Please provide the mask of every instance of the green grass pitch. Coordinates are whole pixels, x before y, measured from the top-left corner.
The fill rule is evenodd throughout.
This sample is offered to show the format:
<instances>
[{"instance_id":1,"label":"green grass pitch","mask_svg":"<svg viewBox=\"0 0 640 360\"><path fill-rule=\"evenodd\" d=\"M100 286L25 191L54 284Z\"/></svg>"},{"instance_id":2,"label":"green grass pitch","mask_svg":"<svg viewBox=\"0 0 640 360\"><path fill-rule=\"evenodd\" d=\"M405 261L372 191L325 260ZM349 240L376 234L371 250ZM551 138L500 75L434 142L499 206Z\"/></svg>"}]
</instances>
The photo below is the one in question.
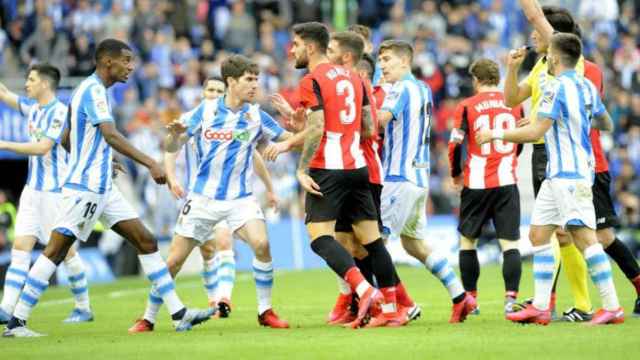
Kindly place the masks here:
<instances>
[{"instance_id":1,"label":"green grass pitch","mask_svg":"<svg viewBox=\"0 0 640 360\"><path fill-rule=\"evenodd\" d=\"M86 360L109 359L323 359L539 359L640 359L640 319L629 316L636 295L629 283L616 268L614 273L619 296L628 316L624 325L591 328L579 324L553 323L547 327L507 323L503 317L503 284L499 265L483 267L479 285L480 316L471 316L464 324L451 325L447 323L450 312L450 301L445 290L435 278L422 268L400 267L399 272L410 293L423 308L423 317L405 327L351 330L325 325L324 320L333 303L337 291L335 278L329 270L294 272L277 272L274 293L274 309L293 326L288 330L263 329L257 325L255 291L251 274L238 273L234 294L234 309L229 319L214 319L187 333L174 333L164 307L155 332L129 336L127 329L143 310L147 294L147 282L141 278L126 278L111 284L91 286L91 299L96 321L84 324L61 324L72 307L69 290L62 288L51 288L44 296L32 315L29 325L34 330L46 333L48 337L33 339L0 339L1 359L79 359ZM178 292L187 305L203 307L207 304L200 277L178 277ZM521 296L532 295L531 263L524 263ZM558 302L559 310L571 306L567 283L562 275ZM596 291L590 284L595 307L600 305Z\"/></svg>"}]
</instances>

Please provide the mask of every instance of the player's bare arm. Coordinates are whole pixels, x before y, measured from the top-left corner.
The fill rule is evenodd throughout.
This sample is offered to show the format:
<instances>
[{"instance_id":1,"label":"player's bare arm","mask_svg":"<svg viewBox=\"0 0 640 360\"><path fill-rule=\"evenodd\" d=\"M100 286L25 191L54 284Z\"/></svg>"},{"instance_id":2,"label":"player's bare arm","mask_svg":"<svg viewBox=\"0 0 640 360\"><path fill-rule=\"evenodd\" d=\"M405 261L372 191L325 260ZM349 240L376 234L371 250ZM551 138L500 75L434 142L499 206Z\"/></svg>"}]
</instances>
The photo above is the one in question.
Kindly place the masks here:
<instances>
[{"instance_id":1,"label":"player's bare arm","mask_svg":"<svg viewBox=\"0 0 640 360\"><path fill-rule=\"evenodd\" d=\"M510 107L514 107L520 104L531 96L531 87L525 82L519 83L518 75L522 64L527 54L527 49L524 47L515 50L511 50L507 58L507 73L505 79L504 90L505 100L505 104Z\"/></svg>"},{"instance_id":2,"label":"player's bare arm","mask_svg":"<svg viewBox=\"0 0 640 360\"><path fill-rule=\"evenodd\" d=\"M164 166L167 178L167 183L171 192L177 200L185 196L185 192L176 175L176 161L178 156L178 152L164 152Z\"/></svg>"},{"instance_id":3,"label":"player's bare arm","mask_svg":"<svg viewBox=\"0 0 640 360\"><path fill-rule=\"evenodd\" d=\"M43 155L49 152L55 144L54 141L49 138L44 138L39 141L35 142L24 142L26 143L16 142L0 141L0 150L6 150L11 151L15 153L27 155Z\"/></svg>"},{"instance_id":4,"label":"player's bare arm","mask_svg":"<svg viewBox=\"0 0 640 360\"><path fill-rule=\"evenodd\" d=\"M18 95L12 92L2 83L0 83L0 101L1 101L9 106L14 109L18 110L19 108L19 99Z\"/></svg>"},{"instance_id":5,"label":"player's bare arm","mask_svg":"<svg viewBox=\"0 0 640 360\"><path fill-rule=\"evenodd\" d=\"M375 135L376 131L372 112L370 105L365 105L362 110L362 115L361 130L363 138L369 138Z\"/></svg>"},{"instance_id":6,"label":"player's bare arm","mask_svg":"<svg viewBox=\"0 0 640 360\"><path fill-rule=\"evenodd\" d=\"M535 122L524 127L508 130L506 130L499 128L491 130L482 130L476 133L476 142L480 145L493 140L502 140L515 143L529 143L534 142L541 138L552 125L553 120L548 118L542 118Z\"/></svg>"},{"instance_id":7,"label":"player's bare arm","mask_svg":"<svg viewBox=\"0 0 640 360\"><path fill-rule=\"evenodd\" d=\"M308 136L305 138L303 147L297 172L297 177L302 187L308 192L315 195L322 196L320 188L308 174L309 165L320 144L324 129L324 113L321 109L313 112L308 116L307 125Z\"/></svg>"},{"instance_id":8,"label":"player's bare arm","mask_svg":"<svg viewBox=\"0 0 640 360\"><path fill-rule=\"evenodd\" d=\"M614 125L609 113L605 110L603 113L598 116L594 116L592 121L592 125L591 127L599 130L606 131L613 131Z\"/></svg>"},{"instance_id":9,"label":"player's bare arm","mask_svg":"<svg viewBox=\"0 0 640 360\"><path fill-rule=\"evenodd\" d=\"M279 154L298 149L303 145L305 139L309 133L309 128L305 128L295 134L290 132L286 131L281 135L278 142L268 145L261 153L264 158L268 161L275 161ZM301 108L300 110L305 110ZM299 111L297 109L296 113Z\"/></svg>"},{"instance_id":10,"label":"player's bare arm","mask_svg":"<svg viewBox=\"0 0 640 360\"><path fill-rule=\"evenodd\" d=\"M378 120L380 128L384 128L393 118L393 114L389 111L385 110L379 110L377 114L378 116Z\"/></svg>"},{"instance_id":11,"label":"player's bare arm","mask_svg":"<svg viewBox=\"0 0 640 360\"><path fill-rule=\"evenodd\" d=\"M256 175L260 178L266 189L266 193L269 206L273 208L277 208L278 200L275 193L271 177L263 158L257 150L254 150L253 159L253 164Z\"/></svg>"},{"instance_id":12,"label":"player's bare arm","mask_svg":"<svg viewBox=\"0 0 640 360\"><path fill-rule=\"evenodd\" d=\"M546 41L550 41L552 36L554 32L553 28L544 15L543 11L541 6L537 0L519 0L520 5L527 19L537 32L541 34Z\"/></svg>"},{"instance_id":13,"label":"player's bare arm","mask_svg":"<svg viewBox=\"0 0 640 360\"><path fill-rule=\"evenodd\" d=\"M149 169L150 174L156 183L163 184L166 182L166 175L164 170L156 161L133 146L129 142L115 127L114 123L110 122L104 122L99 125L102 134L106 142L116 150L124 155Z\"/></svg>"}]
</instances>

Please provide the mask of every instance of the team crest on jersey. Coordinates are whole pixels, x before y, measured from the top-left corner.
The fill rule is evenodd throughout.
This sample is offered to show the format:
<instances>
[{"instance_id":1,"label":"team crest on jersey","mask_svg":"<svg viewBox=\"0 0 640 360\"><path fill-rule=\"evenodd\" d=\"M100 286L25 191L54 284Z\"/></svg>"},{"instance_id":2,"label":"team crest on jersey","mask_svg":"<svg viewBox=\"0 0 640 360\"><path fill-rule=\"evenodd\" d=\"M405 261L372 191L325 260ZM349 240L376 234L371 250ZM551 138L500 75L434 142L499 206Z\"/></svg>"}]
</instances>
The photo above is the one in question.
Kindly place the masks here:
<instances>
[{"instance_id":1,"label":"team crest on jersey","mask_svg":"<svg viewBox=\"0 0 640 360\"><path fill-rule=\"evenodd\" d=\"M51 124L51 128L54 129L58 129L62 127L62 121L59 119L54 119Z\"/></svg>"}]
</instances>

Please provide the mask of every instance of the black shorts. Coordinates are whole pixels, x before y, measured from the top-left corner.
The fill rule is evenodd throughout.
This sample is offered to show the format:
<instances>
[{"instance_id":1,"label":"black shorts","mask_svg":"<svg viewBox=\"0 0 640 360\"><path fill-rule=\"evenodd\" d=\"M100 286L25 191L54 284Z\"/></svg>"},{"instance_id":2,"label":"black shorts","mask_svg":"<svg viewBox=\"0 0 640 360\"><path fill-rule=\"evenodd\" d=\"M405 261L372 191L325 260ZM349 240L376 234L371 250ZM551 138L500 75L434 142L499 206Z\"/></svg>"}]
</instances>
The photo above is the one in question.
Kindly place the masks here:
<instances>
[{"instance_id":1,"label":"black shorts","mask_svg":"<svg viewBox=\"0 0 640 360\"><path fill-rule=\"evenodd\" d=\"M376 208L369 185L367 167L354 170L341 170L309 169L309 175L319 185L322 196L318 196L306 193L305 210L306 214L305 223L314 222L320 222L336 220L340 214L348 214L352 222L363 220L377 220Z\"/></svg>"},{"instance_id":2,"label":"black shorts","mask_svg":"<svg viewBox=\"0 0 640 360\"><path fill-rule=\"evenodd\" d=\"M519 191L516 185L509 185L490 189L470 189L466 187L462 189L461 198L460 217L458 231L464 236L470 239L476 239L480 236L483 226L492 219L497 238L500 239L516 241L520 238L519 227L520 229L520 200Z\"/></svg>"},{"instance_id":3,"label":"black shorts","mask_svg":"<svg viewBox=\"0 0 640 360\"><path fill-rule=\"evenodd\" d=\"M378 184L369 183L368 185L372 195L375 207L379 230L382 234L383 229L380 209L381 203L381 199L382 185ZM335 227L335 232L353 232L351 225L355 222L353 218L351 213L344 211L338 215Z\"/></svg>"},{"instance_id":4,"label":"black shorts","mask_svg":"<svg viewBox=\"0 0 640 360\"><path fill-rule=\"evenodd\" d=\"M608 171L597 173L596 172L593 187L592 185L593 201L596 217L596 225L598 230L614 227L618 227L620 224L615 211L612 196L611 198L610 189L611 177Z\"/></svg>"},{"instance_id":5,"label":"black shorts","mask_svg":"<svg viewBox=\"0 0 640 360\"><path fill-rule=\"evenodd\" d=\"M546 171L548 159L546 148L544 144L533 144L532 163L532 179L534 192L534 196L537 197L537 195L543 182L546 177Z\"/></svg>"}]
</instances>

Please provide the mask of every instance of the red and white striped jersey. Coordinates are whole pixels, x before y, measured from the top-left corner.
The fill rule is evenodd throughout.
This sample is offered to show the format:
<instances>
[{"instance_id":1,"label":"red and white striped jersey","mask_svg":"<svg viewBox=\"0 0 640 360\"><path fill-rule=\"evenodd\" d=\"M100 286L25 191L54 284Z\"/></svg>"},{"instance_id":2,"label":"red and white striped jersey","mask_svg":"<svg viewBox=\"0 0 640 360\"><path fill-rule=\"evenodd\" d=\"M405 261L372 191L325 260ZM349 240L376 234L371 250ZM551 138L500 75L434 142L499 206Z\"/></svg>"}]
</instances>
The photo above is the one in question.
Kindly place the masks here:
<instances>
[{"instance_id":1,"label":"red and white striped jersey","mask_svg":"<svg viewBox=\"0 0 640 360\"><path fill-rule=\"evenodd\" d=\"M368 169L370 183L375 184L382 185L382 173L383 171L379 153L381 149L381 138L379 135L379 125L377 117L377 112L382 105L382 101L378 102L378 100L374 95L374 91L369 81L365 79L363 81L365 88L367 97L370 101L371 108L375 132L374 136L362 140L362 146L363 152Z\"/></svg>"},{"instance_id":2,"label":"red and white striped jersey","mask_svg":"<svg viewBox=\"0 0 640 360\"><path fill-rule=\"evenodd\" d=\"M496 140L479 146L475 140L475 133L482 129L492 129L496 128L511 129L516 128L517 121L523 117L523 111L521 107L511 108L506 107L504 103L504 95L500 92L483 92L466 99L457 105L454 115L454 126L452 130L449 148L449 157L452 176L457 176L461 173L460 164L459 144L467 137L467 158L464 173L464 186L471 189L486 189L509 185L517 183L516 171L517 167L517 144Z\"/></svg>"},{"instance_id":3,"label":"red and white striped jersey","mask_svg":"<svg viewBox=\"0 0 640 360\"><path fill-rule=\"evenodd\" d=\"M360 142L360 136L362 109L368 102L362 81L356 73L341 66L327 63L322 63L302 79L300 85L301 105L310 110L324 110L324 130L318 150L314 155L310 163L310 168L347 170L365 167L366 163Z\"/></svg>"}]
</instances>

